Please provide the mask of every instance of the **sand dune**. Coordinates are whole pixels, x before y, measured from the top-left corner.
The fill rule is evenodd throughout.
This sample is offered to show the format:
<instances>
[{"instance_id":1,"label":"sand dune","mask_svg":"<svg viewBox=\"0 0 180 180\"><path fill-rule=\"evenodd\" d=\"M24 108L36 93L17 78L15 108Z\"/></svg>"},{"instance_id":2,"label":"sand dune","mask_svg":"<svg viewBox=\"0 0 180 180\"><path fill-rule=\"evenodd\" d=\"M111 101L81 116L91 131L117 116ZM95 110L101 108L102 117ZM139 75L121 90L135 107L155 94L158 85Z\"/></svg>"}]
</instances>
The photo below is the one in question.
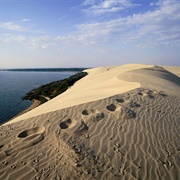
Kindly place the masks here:
<instances>
[{"instance_id":1,"label":"sand dune","mask_svg":"<svg viewBox=\"0 0 180 180\"><path fill-rule=\"evenodd\" d=\"M163 66L163 68L172 73L179 77L180 77L180 67L178 66L179 67L173 66Z\"/></svg>"},{"instance_id":2,"label":"sand dune","mask_svg":"<svg viewBox=\"0 0 180 180\"><path fill-rule=\"evenodd\" d=\"M166 92L173 94L177 94L175 93L179 92L180 84L180 78L174 74L168 71L161 67L155 66L156 67L148 68L144 68L136 70L132 70L124 73L119 76L119 78L132 82L139 82L143 88L148 88L159 90L163 90L162 91L166 89Z\"/></svg>"},{"instance_id":3,"label":"sand dune","mask_svg":"<svg viewBox=\"0 0 180 180\"><path fill-rule=\"evenodd\" d=\"M58 97L53 100L52 104L48 102L42 109L49 106L49 112L46 113L42 111L39 115L23 120L0 126L0 179L107 179L179 179L180 166L180 127L180 80L178 76L161 67L141 65L126 65L121 67L96 68L89 71L89 75L75 84L69 91ZM78 96L70 102L65 104L66 108L61 108L63 105L58 106L54 111L50 112L54 101L56 107L59 99L63 102L69 98L66 95L73 97L73 91ZM93 97L89 102L90 97L80 100L76 99L87 96L87 93ZM86 92L83 92L83 86ZM73 105L76 101L77 105Z\"/></svg>"},{"instance_id":4,"label":"sand dune","mask_svg":"<svg viewBox=\"0 0 180 180\"><path fill-rule=\"evenodd\" d=\"M88 76L87 76L80 80L73 86L68 90L62 94L48 102L36 108L29 112L18 117L7 123L7 124L10 123L36 116L42 114L50 112L64 108L69 107L80 104L101 99L112 96L113 95L125 92L140 87L140 83L136 82L128 82L120 79L118 76L128 71L143 68L153 67L152 65L132 64L128 64L128 65L108 67L102 67L86 70L87 73L88 71Z\"/></svg>"}]
</instances>

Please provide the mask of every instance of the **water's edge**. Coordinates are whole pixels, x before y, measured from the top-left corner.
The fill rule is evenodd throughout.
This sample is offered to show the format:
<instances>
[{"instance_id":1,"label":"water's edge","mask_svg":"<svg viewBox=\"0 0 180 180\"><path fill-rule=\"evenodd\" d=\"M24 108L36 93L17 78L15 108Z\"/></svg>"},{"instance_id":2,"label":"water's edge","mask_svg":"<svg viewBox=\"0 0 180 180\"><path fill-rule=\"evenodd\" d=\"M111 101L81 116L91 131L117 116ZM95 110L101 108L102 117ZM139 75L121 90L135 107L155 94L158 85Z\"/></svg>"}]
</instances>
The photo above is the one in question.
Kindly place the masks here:
<instances>
[{"instance_id":1,"label":"water's edge","mask_svg":"<svg viewBox=\"0 0 180 180\"><path fill-rule=\"evenodd\" d=\"M3 124L24 112L34 107L33 99L31 99L31 101L27 100L23 100L23 97L29 92L43 85L43 84L47 84L52 82L57 81L68 78L69 77L73 75L78 72L74 72L44 72L24 72L0 71L0 80L1 78L0 85L0 115L1 119L0 120L0 124Z\"/></svg>"}]
</instances>

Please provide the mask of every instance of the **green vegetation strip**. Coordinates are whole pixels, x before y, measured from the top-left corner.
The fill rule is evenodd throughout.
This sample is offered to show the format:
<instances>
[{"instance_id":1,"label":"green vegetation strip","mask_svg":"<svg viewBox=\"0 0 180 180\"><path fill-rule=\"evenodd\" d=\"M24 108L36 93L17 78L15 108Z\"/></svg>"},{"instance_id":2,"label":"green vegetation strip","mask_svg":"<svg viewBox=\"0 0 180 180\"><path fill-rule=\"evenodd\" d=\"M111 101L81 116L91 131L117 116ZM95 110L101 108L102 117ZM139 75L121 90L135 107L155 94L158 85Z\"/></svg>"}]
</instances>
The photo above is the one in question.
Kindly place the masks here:
<instances>
[{"instance_id":1,"label":"green vegetation strip","mask_svg":"<svg viewBox=\"0 0 180 180\"><path fill-rule=\"evenodd\" d=\"M35 99L40 101L41 103L41 104L47 101L48 97L50 99L52 99L60 94L64 92L77 81L86 76L88 74L85 72L80 72L65 79L57 81L44 85L40 86L39 88L35 89L28 93L26 95L23 99L26 100L31 100Z\"/></svg>"}]
</instances>

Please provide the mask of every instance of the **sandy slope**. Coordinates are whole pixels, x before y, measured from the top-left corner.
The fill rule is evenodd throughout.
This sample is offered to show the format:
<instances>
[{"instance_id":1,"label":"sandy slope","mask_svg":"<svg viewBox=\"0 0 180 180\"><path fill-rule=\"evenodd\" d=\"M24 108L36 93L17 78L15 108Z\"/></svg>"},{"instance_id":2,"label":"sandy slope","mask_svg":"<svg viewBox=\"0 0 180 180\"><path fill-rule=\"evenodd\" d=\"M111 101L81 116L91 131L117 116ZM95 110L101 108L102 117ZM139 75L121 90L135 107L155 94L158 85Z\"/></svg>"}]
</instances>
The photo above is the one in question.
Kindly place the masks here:
<instances>
[{"instance_id":1,"label":"sandy slope","mask_svg":"<svg viewBox=\"0 0 180 180\"><path fill-rule=\"evenodd\" d=\"M27 113L18 117L13 120L8 122L7 124L35 116L49 112L76 105L105 98L113 95L121 93L140 87L140 83L136 82L128 82L120 79L119 76L124 73L128 71L138 69L140 68L153 67L152 65L134 64L128 64L128 65L109 67L103 67L86 70L87 73L88 71L88 76L87 76L79 81L72 87L67 91L57 97L46 103Z\"/></svg>"},{"instance_id":2,"label":"sandy slope","mask_svg":"<svg viewBox=\"0 0 180 180\"><path fill-rule=\"evenodd\" d=\"M92 92L93 101L61 109L46 113L17 122L8 124L0 127L0 179L105 179L180 179L180 119L180 78L162 68L154 66L132 65L126 65L122 67L97 68L90 71L90 75L86 77L87 82L83 79L70 89L77 95L76 87L82 88L81 84L91 84L91 86L85 86L86 91L97 90L97 94ZM79 95L83 94L83 90L79 89L81 93ZM97 99L101 95L106 97ZM117 85L115 81L121 82ZM63 95L64 100L66 95ZM98 84L93 83L98 82Z\"/></svg>"},{"instance_id":3,"label":"sandy slope","mask_svg":"<svg viewBox=\"0 0 180 180\"><path fill-rule=\"evenodd\" d=\"M179 77L180 77L180 66L163 66L163 68L172 73Z\"/></svg>"}]
</instances>

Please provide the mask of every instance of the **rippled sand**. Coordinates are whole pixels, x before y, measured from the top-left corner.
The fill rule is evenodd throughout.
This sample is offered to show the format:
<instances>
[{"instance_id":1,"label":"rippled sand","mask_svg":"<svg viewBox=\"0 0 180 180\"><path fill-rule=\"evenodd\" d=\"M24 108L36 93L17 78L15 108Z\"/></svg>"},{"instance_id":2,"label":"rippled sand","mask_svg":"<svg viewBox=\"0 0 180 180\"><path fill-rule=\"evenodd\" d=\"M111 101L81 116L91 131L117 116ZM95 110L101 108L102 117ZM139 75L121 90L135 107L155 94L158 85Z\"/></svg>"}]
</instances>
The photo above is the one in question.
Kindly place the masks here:
<instances>
[{"instance_id":1,"label":"rippled sand","mask_svg":"<svg viewBox=\"0 0 180 180\"><path fill-rule=\"evenodd\" d=\"M138 82L141 86L131 90L88 102L83 103L41 114L22 120L4 125L0 127L0 179L102 179L179 179L180 165L180 102L180 95L179 91L180 85L180 81L179 77L159 67L147 67L145 68L135 69L124 72L121 75L113 74L120 79L127 82ZM102 88L102 93L107 90Z\"/></svg>"}]
</instances>

